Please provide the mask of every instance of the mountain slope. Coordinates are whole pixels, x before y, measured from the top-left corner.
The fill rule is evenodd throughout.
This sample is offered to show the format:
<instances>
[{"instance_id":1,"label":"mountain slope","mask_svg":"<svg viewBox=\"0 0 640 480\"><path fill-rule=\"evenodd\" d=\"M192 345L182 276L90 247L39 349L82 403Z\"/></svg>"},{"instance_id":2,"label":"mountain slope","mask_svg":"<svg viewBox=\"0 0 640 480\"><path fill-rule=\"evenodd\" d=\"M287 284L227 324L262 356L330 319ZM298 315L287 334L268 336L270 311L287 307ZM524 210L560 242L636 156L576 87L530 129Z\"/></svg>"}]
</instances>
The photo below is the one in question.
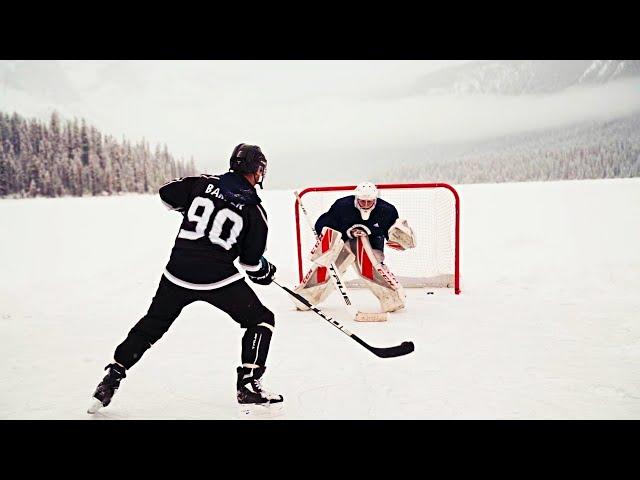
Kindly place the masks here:
<instances>
[{"instance_id":1,"label":"mountain slope","mask_svg":"<svg viewBox=\"0 0 640 480\"><path fill-rule=\"evenodd\" d=\"M397 160L391 168L383 168L376 173L375 180L390 179L394 181L440 181L454 183L482 183L599 178L640 177L640 112L626 117L609 121L586 122L568 127L523 133L482 141L427 146L409 151L395 151L394 156Z\"/></svg>"},{"instance_id":2,"label":"mountain slope","mask_svg":"<svg viewBox=\"0 0 640 480\"><path fill-rule=\"evenodd\" d=\"M640 76L640 60L498 60L476 62L437 71L420 78L414 87L412 94L440 94L444 93L513 95L526 94L553 93L574 86L606 83L617 79Z\"/></svg>"}]
</instances>

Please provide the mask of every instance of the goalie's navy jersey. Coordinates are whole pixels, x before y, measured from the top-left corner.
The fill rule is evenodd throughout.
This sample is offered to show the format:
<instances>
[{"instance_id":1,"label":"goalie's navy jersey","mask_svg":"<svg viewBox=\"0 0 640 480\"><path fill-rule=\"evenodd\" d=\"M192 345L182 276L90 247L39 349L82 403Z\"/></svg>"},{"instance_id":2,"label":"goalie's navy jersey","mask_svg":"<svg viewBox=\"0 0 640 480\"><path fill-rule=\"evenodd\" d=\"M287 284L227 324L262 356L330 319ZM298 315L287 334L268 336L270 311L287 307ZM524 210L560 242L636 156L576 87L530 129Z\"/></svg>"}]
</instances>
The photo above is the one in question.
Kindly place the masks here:
<instances>
[{"instance_id":1,"label":"goalie's navy jersey","mask_svg":"<svg viewBox=\"0 0 640 480\"><path fill-rule=\"evenodd\" d=\"M349 238L346 231L354 225L365 225L371 232L369 239L371 245L374 249L383 250L385 239L388 239L388 231L399 217L397 210L392 204L380 198L377 199L375 207L367 220L363 220L360 212L355 206L355 196L352 195L336 200L327 212L321 215L316 222L315 226L316 232L320 233L325 226L335 229L342 233L342 239L346 242Z\"/></svg>"},{"instance_id":2,"label":"goalie's navy jersey","mask_svg":"<svg viewBox=\"0 0 640 480\"><path fill-rule=\"evenodd\" d=\"M186 288L202 290L218 288L244 278L233 263L239 256L239 263L247 271L257 270L266 246L268 229L266 213L254 188L242 175L231 172L216 176L205 175L176 179L162 186L159 191L161 199L168 208L182 213L183 219L164 274L172 282Z\"/></svg>"}]
</instances>

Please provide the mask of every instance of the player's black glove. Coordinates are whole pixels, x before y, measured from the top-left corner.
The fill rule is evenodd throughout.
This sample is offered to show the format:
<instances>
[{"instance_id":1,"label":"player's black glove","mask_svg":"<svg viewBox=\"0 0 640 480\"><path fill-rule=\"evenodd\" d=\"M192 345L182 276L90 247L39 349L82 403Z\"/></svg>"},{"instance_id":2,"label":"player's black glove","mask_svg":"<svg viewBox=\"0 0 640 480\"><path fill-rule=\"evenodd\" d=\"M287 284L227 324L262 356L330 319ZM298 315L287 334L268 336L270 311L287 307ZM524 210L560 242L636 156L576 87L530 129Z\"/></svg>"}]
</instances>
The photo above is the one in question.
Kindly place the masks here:
<instances>
[{"instance_id":1,"label":"player's black glove","mask_svg":"<svg viewBox=\"0 0 640 480\"><path fill-rule=\"evenodd\" d=\"M250 280L255 283L262 285L267 285L271 283L276 272L277 268L263 257L261 257L260 262L260 267L257 271L246 272Z\"/></svg>"}]
</instances>

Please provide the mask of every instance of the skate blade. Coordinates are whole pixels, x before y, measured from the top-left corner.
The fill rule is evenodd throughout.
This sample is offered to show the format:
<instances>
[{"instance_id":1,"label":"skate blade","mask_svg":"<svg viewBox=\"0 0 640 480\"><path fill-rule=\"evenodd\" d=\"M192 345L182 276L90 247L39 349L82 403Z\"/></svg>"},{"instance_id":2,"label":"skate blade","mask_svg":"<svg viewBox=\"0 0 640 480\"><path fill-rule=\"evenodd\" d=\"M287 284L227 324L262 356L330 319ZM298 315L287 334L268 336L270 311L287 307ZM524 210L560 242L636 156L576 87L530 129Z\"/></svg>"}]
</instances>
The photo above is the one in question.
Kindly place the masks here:
<instances>
[{"instance_id":1,"label":"skate blade","mask_svg":"<svg viewBox=\"0 0 640 480\"><path fill-rule=\"evenodd\" d=\"M241 419L255 420L275 418L284 414L283 401L278 403L268 404L244 404L238 406L238 417Z\"/></svg>"},{"instance_id":2,"label":"skate blade","mask_svg":"<svg viewBox=\"0 0 640 480\"><path fill-rule=\"evenodd\" d=\"M88 415L89 414L94 414L98 412L102 407L103 409L103 405L99 400L95 399L94 400L93 402L87 410Z\"/></svg>"}]
</instances>

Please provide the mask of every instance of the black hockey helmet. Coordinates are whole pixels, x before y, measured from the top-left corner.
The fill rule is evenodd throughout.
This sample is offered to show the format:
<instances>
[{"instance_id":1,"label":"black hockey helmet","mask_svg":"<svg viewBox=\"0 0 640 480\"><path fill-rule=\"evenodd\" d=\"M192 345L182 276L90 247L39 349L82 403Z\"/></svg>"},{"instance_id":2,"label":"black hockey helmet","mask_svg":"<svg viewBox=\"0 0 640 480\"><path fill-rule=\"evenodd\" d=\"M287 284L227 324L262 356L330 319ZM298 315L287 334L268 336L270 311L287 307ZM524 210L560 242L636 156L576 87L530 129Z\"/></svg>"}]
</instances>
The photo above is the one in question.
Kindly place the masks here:
<instances>
[{"instance_id":1,"label":"black hockey helmet","mask_svg":"<svg viewBox=\"0 0 640 480\"><path fill-rule=\"evenodd\" d=\"M235 147L230 159L230 170L234 172L242 174L253 173L259 173L261 176L260 181L256 183L263 189L262 182L266 176L267 164L267 160L259 146L246 144L242 143Z\"/></svg>"}]
</instances>

